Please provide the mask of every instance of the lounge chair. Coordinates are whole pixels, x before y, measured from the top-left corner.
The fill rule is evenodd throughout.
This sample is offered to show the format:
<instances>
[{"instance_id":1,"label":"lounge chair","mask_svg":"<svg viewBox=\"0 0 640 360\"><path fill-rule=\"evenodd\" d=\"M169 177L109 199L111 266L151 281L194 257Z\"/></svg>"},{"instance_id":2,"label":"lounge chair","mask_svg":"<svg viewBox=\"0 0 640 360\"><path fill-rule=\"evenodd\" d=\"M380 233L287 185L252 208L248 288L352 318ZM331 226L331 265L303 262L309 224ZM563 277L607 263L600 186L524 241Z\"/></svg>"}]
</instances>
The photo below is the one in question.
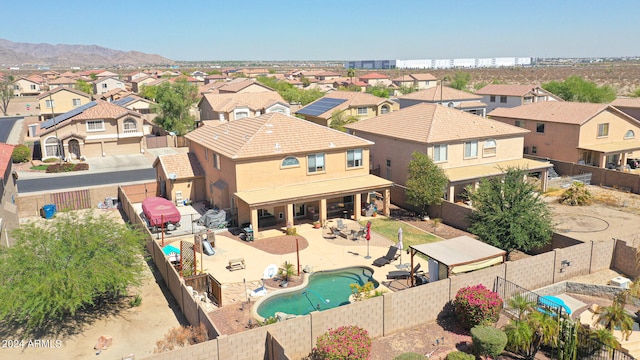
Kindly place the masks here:
<instances>
[{"instance_id":1,"label":"lounge chair","mask_svg":"<svg viewBox=\"0 0 640 360\"><path fill-rule=\"evenodd\" d=\"M388 252L385 256L378 258L374 260L373 265L380 267L381 267L394 261L399 258L399 254L397 254L398 249L395 245L391 245L388 251Z\"/></svg>"},{"instance_id":2,"label":"lounge chair","mask_svg":"<svg viewBox=\"0 0 640 360\"><path fill-rule=\"evenodd\" d=\"M409 279L411 275L411 271L407 270L399 270L395 271L392 271L387 274L387 279L392 280L405 279ZM419 262L413 269L413 274L415 275L419 273L419 268L420 270L421 265ZM424 273L421 270L420 273Z\"/></svg>"}]
</instances>

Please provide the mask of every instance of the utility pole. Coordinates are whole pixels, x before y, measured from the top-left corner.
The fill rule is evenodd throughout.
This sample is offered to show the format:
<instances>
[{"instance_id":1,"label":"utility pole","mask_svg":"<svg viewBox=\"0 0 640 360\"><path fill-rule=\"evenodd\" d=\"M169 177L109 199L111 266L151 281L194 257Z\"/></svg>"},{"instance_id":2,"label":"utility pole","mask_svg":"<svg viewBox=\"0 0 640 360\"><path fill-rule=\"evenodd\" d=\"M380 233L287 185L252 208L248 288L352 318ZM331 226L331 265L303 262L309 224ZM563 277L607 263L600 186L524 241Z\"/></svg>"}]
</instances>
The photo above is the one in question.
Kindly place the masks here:
<instances>
[{"instance_id":1,"label":"utility pole","mask_svg":"<svg viewBox=\"0 0 640 360\"><path fill-rule=\"evenodd\" d=\"M54 124L54 128L57 145L57 156L60 163L62 162L63 153L61 143L59 137L58 138L57 123L55 119L54 104L54 103L51 92L49 94L49 99L51 108L52 116L52 120ZM45 145L45 150L46 148L46 143Z\"/></svg>"}]
</instances>

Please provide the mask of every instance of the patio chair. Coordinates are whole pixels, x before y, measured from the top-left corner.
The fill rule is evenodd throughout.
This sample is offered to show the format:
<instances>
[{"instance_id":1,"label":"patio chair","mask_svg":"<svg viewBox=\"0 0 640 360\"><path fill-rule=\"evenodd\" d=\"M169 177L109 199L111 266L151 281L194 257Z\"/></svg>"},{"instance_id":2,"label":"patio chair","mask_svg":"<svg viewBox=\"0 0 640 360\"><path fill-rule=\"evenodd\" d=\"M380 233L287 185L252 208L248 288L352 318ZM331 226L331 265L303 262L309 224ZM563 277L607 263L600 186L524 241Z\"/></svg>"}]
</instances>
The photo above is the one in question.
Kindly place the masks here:
<instances>
[{"instance_id":1,"label":"patio chair","mask_svg":"<svg viewBox=\"0 0 640 360\"><path fill-rule=\"evenodd\" d=\"M411 271L407 270L398 270L396 271L392 271L387 274L387 279L390 280L409 279L411 275ZM419 262L413 269L413 274L415 275L419 273L423 273L423 271L419 271L421 265Z\"/></svg>"},{"instance_id":2,"label":"patio chair","mask_svg":"<svg viewBox=\"0 0 640 360\"><path fill-rule=\"evenodd\" d=\"M366 232L366 230L365 229L361 229L358 231L353 233L353 237L352 240L356 241L360 239L360 238L365 236Z\"/></svg>"},{"instance_id":3,"label":"patio chair","mask_svg":"<svg viewBox=\"0 0 640 360\"><path fill-rule=\"evenodd\" d=\"M388 264L397 259L398 259L399 255L400 254L397 254L398 249L395 245L391 245L393 246L390 246L388 252L385 256L378 258L374 260L373 265L378 266L376 267L381 267Z\"/></svg>"},{"instance_id":4,"label":"patio chair","mask_svg":"<svg viewBox=\"0 0 640 360\"><path fill-rule=\"evenodd\" d=\"M337 222L337 226L338 230L342 230L347 228L347 227L344 223L342 219L338 219Z\"/></svg>"}]
</instances>

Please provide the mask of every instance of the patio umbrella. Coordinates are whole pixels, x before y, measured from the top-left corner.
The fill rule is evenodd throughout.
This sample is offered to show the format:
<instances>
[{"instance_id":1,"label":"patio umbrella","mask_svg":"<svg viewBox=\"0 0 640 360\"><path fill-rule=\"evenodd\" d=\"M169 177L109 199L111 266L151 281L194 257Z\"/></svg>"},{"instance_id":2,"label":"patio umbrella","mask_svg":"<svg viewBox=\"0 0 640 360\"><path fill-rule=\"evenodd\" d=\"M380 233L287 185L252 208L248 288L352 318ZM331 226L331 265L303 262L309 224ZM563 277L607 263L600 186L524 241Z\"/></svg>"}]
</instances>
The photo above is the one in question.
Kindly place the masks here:
<instances>
[{"instance_id":1,"label":"patio umbrella","mask_svg":"<svg viewBox=\"0 0 640 360\"><path fill-rule=\"evenodd\" d=\"M396 245L397 248L400 252L400 265L402 265L401 255L403 250L403 231L401 227L398 230L398 241Z\"/></svg>"},{"instance_id":2,"label":"patio umbrella","mask_svg":"<svg viewBox=\"0 0 640 360\"><path fill-rule=\"evenodd\" d=\"M367 228L366 233L365 239L367 240L367 254L365 257L365 259L370 259L371 257L369 253L369 241L371 238L371 233L370 231L371 223L372 222L368 221L366 227Z\"/></svg>"}]
</instances>

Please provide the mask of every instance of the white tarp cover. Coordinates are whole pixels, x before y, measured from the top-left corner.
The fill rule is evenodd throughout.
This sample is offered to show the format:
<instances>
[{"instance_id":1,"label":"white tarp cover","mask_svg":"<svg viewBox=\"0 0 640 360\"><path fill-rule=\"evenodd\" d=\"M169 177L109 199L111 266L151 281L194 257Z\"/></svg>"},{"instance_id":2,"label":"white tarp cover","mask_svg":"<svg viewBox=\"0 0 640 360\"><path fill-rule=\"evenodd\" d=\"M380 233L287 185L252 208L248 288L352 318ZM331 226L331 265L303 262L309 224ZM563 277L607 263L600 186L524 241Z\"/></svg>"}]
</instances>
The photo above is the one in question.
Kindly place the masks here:
<instances>
[{"instance_id":1,"label":"white tarp cover","mask_svg":"<svg viewBox=\"0 0 640 360\"><path fill-rule=\"evenodd\" d=\"M480 269L504 262L505 251L480 241L467 236L461 236L451 239L427 244L423 244L411 246L412 249L425 255L431 259L435 260L447 266L450 272L454 274L466 272Z\"/></svg>"}]
</instances>

